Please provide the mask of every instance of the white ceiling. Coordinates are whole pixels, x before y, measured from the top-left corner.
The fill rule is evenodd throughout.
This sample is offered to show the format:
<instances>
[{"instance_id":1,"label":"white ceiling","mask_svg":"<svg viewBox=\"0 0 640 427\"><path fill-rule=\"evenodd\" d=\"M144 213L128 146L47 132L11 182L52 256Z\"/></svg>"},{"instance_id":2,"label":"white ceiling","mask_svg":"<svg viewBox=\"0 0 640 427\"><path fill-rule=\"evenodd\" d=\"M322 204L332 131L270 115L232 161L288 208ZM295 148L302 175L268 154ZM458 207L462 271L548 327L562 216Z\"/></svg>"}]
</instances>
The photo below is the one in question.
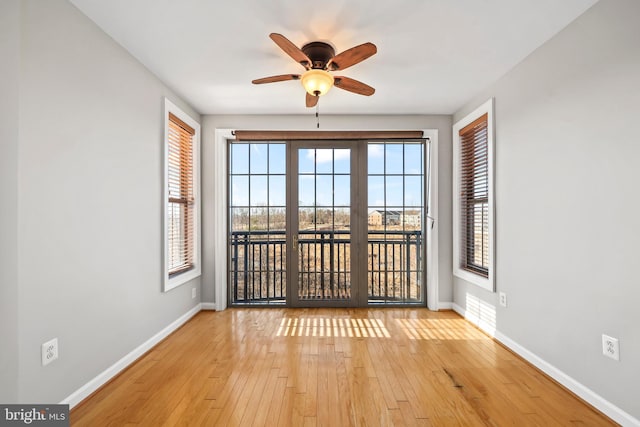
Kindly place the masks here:
<instances>
[{"instance_id":1,"label":"white ceiling","mask_svg":"<svg viewBox=\"0 0 640 427\"><path fill-rule=\"evenodd\" d=\"M320 100L320 110L326 114L451 114L482 89L500 77L598 0L406 0L384 1L362 0L229 0L69 0L202 114L304 114L310 112L304 105L304 90L297 80L263 85L251 85L251 79L286 73L299 73L304 70L274 44L268 36L272 32L281 33L299 46L314 40L329 41L339 52L368 41L377 45L378 53L365 61L338 73L364 82L376 88L376 93L369 98L334 88Z\"/></svg>"}]
</instances>

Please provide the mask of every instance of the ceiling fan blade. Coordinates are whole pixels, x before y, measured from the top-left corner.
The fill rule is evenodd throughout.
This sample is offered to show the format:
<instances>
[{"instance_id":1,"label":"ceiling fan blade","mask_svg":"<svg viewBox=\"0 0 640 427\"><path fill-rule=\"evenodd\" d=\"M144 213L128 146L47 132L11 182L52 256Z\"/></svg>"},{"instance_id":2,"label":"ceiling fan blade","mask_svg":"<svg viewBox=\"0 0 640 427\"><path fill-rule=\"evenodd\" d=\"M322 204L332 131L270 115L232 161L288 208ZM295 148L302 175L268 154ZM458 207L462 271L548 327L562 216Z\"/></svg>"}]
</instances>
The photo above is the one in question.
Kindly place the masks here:
<instances>
[{"instance_id":1,"label":"ceiling fan blade","mask_svg":"<svg viewBox=\"0 0 640 427\"><path fill-rule=\"evenodd\" d=\"M334 79L334 85L339 88L348 91L358 94L367 96L371 96L375 93L375 89L359 81L347 77L337 76Z\"/></svg>"},{"instance_id":2,"label":"ceiling fan blade","mask_svg":"<svg viewBox=\"0 0 640 427\"><path fill-rule=\"evenodd\" d=\"M373 44L368 42L349 49L333 57L328 63L326 68L331 71L339 70L343 70L358 63L363 61L373 55L377 53L377 47Z\"/></svg>"},{"instance_id":3,"label":"ceiling fan blade","mask_svg":"<svg viewBox=\"0 0 640 427\"><path fill-rule=\"evenodd\" d=\"M308 69L311 67L312 63L308 56L298 47L285 37L283 35L276 33L271 33L269 36L280 48L297 62L303 66Z\"/></svg>"},{"instance_id":4,"label":"ceiling fan blade","mask_svg":"<svg viewBox=\"0 0 640 427\"><path fill-rule=\"evenodd\" d=\"M309 94L307 91L306 96L306 107L312 108L310 107L315 107L318 102L319 96L316 96Z\"/></svg>"},{"instance_id":5,"label":"ceiling fan blade","mask_svg":"<svg viewBox=\"0 0 640 427\"><path fill-rule=\"evenodd\" d=\"M287 74L283 75L279 75L262 78L253 80L252 81L253 84L260 84L277 82L284 81L292 80L296 80L300 79L300 75L290 74Z\"/></svg>"}]
</instances>

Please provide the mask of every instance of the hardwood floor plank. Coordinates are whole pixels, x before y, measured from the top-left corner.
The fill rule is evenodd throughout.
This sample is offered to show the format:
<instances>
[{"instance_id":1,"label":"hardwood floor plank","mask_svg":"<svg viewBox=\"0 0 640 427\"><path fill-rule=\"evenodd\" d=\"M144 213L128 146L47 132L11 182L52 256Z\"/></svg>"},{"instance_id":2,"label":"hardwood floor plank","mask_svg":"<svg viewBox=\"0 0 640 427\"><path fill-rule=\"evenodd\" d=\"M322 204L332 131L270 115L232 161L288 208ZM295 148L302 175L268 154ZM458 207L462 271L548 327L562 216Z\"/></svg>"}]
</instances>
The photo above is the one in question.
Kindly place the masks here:
<instances>
[{"instance_id":1,"label":"hardwood floor plank","mask_svg":"<svg viewBox=\"0 0 640 427\"><path fill-rule=\"evenodd\" d=\"M536 369L487 336L453 312L431 312L425 309L373 308L351 309L241 309L200 313L72 411L72 426L136 425L141 426L208 426L213 425L290 426L432 426L498 426L507 425L538 426L577 425L610 426L615 424Z\"/></svg>"},{"instance_id":2,"label":"hardwood floor plank","mask_svg":"<svg viewBox=\"0 0 640 427\"><path fill-rule=\"evenodd\" d=\"M348 376L344 352L336 353L336 369L338 393L341 404L337 409L339 422L339 426L352 426L356 425L356 415L352 397L352 388Z\"/></svg>"},{"instance_id":3,"label":"hardwood floor plank","mask_svg":"<svg viewBox=\"0 0 640 427\"><path fill-rule=\"evenodd\" d=\"M305 400L304 415L306 417L317 417L318 397L318 355L307 355L306 373L307 371L306 384Z\"/></svg>"},{"instance_id":4,"label":"hardwood floor plank","mask_svg":"<svg viewBox=\"0 0 640 427\"><path fill-rule=\"evenodd\" d=\"M257 410L264 392L273 361L274 353L267 353L267 349L266 345L262 345L263 351L259 354L253 369L252 369L250 378L256 380L250 385L248 384L244 391L245 398L239 401L235 411L242 414L241 425L254 425L254 420L257 415Z\"/></svg>"},{"instance_id":5,"label":"hardwood floor plank","mask_svg":"<svg viewBox=\"0 0 640 427\"><path fill-rule=\"evenodd\" d=\"M263 426L267 425L267 416L272 402L273 396L276 391L279 373L277 368L272 367L269 371L267 380L265 385L264 390L256 407L253 425L258 426Z\"/></svg>"},{"instance_id":6,"label":"hardwood floor plank","mask_svg":"<svg viewBox=\"0 0 640 427\"><path fill-rule=\"evenodd\" d=\"M286 377L282 377L278 376L277 378L275 390L274 394L270 398L270 405L268 413L266 419L267 421L265 425L277 425L276 420L279 420L280 414L282 410L284 400L283 398L285 394L287 389L286 384L287 380Z\"/></svg>"},{"instance_id":7,"label":"hardwood floor plank","mask_svg":"<svg viewBox=\"0 0 640 427\"><path fill-rule=\"evenodd\" d=\"M316 427L317 425L317 419L314 417L304 417L304 422L303 427Z\"/></svg>"}]
</instances>

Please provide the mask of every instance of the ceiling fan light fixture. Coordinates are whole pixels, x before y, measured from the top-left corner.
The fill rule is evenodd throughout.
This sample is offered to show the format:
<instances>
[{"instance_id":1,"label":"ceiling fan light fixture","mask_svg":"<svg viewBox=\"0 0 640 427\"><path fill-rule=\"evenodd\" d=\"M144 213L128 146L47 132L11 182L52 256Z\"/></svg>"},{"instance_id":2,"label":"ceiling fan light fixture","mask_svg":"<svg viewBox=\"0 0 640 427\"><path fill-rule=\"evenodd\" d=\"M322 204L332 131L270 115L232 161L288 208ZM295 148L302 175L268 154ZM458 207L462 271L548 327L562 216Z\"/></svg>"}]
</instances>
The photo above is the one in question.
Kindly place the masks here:
<instances>
[{"instance_id":1,"label":"ceiling fan light fixture","mask_svg":"<svg viewBox=\"0 0 640 427\"><path fill-rule=\"evenodd\" d=\"M301 78L301 82L306 91L313 96L322 96L328 92L334 84L334 77L327 71L320 69L311 69L302 74Z\"/></svg>"},{"instance_id":2,"label":"ceiling fan light fixture","mask_svg":"<svg viewBox=\"0 0 640 427\"><path fill-rule=\"evenodd\" d=\"M340 89L360 95L369 96L375 94L375 89L359 81L341 75L334 78L330 72L341 71L365 60L377 53L377 47L369 42L348 49L336 55L333 47L325 42L315 41L305 44L301 49L281 34L271 32L269 36L279 48L307 70L302 74L281 74L252 80L252 84L260 84L296 80L300 80L306 92L305 103L308 108L318 106L319 97L325 94L334 86Z\"/></svg>"}]
</instances>

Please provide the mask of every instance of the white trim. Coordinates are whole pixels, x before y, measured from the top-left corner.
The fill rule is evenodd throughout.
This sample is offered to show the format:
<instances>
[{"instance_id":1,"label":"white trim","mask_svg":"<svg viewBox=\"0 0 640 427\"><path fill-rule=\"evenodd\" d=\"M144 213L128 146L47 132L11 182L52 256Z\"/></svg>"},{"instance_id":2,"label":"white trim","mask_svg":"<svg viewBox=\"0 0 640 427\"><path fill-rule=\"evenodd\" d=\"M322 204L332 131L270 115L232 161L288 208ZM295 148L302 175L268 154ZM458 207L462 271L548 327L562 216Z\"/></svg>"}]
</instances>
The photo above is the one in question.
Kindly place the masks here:
<instances>
[{"instance_id":1,"label":"white trim","mask_svg":"<svg viewBox=\"0 0 640 427\"><path fill-rule=\"evenodd\" d=\"M427 233L428 238L427 243L427 305L430 310L438 311L439 283L439 276L438 269L439 263L438 232L439 228L438 215L438 129L423 129L423 137L430 139L431 172L430 181L430 215L435 221L434 227L431 233ZM227 139L235 139L232 133L233 129L215 129L214 148L214 163L215 177L213 197L216 202L214 216L214 236L227 236L227 146ZM227 307L227 243L226 238L214 238L214 269L215 273L214 282L216 310L221 311ZM427 220L422 222L427 224Z\"/></svg>"},{"instance_id":2,"label":"white trim","mask_svg":"<svg viewBox=\"0 0 640 427\"><path fill-rule=\"evenodd\" d=\"M60 402L62 404L67 404L72 408L85 399L125 369L148 351L173 332L189 320L201 310L201 303L197 305L133 350L101 373Z\"/></svg>"},{"instance_id":3,"label":"white trim","mask_svg":"<svg viewBox=\"0 0 640 427\"><path fill-rule=\"evenodd\" d=\"M422 221L427 238L427 281L426 285L427 303L427 308L436 312L439 308L439 247L438 243L439 241L438 200L438 129L423 129L423 137L430 139L430 164L429 189L429 200L427 201L429 208L429 215L433 220L433 229L428 229L431 225L429 217Z\"/></svg>"},{"instance_id":4,"label":"white trim","mask_svg":"<svg viewBox=\"0 0 640 427\"><path fill-rule=\"evenodd\" d=\"M163 291L166 292L201 276L202 257L201 242L201 193L200 188L201 184L200 163L201 139L201 133L200 124L168 99L164 97L164 129L163 150L164 154L163 175L163 219L162 224L163 232ZM193 231L194 235L194 257L195 267L189 271L170 277L168 273L168 238L167 234L168 208L168 157L169 113L173 114L190 126L195 130L195 134L193 138L193 167L194 181L195 213L196 217Z\"/></svg>"},{"instance_id":5,"label":"white trim","mask_svg":"<svg viewBox=\"0 0 640 427\"><path fill-rule=\"evenodd\" d=\"M211 303L206 302L202 303L201 304L201 309L204 311L217 311L217 307L215 303Z\"/></svg>"},{"instance_id":6,"label":"white trim","mask_svg":"<svg viewBox=\"0 0 640 427\"><path fill-rule=\"evenodd\" d=\"M453 308L453 302L438 302L438 310L452 310Z\"/></svg>"},{"instance_id":7,"label":"white trim","mask_svg":"<svg viewBox=\"0 0 640 427\"><path fill-rule=\"evenodd\" d=\"M214 146L213 150L214 160L214 182L213 195L215 202L213 231L214 241L213 253L214 257L213 265L214 273L214 298L216 310L221 311L227 308L227 259L228 255L227 250L227 210L228 206L227 199L227 149L228 145L227 140L235 138L232 133L232 129L215 129Z\"/></svg>"},{"instance_id":8,"label":"white trim","mask_svg":"<svg viewBox=\"0 0 640 427\"><path fill-rule=\"evenodd\" d=\"M495 137L494 108L493 97L484 103L453 125L453 190L452 194L453 204L453 275L491 292L495 292L495 225L494 172L494 153ZM460 203L459 199L460 189L460 166L459 162L460 152L460 145L459 130L486 113L488 116L487 125L488 153L488 182L489 248L489 277L486 278L460 268Z\"/></svg>"},{"instance_id":9,"label":"white trim","mask_svg":"<svg viewBox=\"0 0 640 427\"><path fill-rule=\"evenodd\" d=\"M513 340L495 329L495 327L483 322L477 317L468 315L465 309L454 303L452 309L462 316L467 320L481 329L486 333L562 385L582 399L618 423L624 426L640 426L640 421L620 408L616 406L562 371Z\"/></svg>"}]
</instances>

